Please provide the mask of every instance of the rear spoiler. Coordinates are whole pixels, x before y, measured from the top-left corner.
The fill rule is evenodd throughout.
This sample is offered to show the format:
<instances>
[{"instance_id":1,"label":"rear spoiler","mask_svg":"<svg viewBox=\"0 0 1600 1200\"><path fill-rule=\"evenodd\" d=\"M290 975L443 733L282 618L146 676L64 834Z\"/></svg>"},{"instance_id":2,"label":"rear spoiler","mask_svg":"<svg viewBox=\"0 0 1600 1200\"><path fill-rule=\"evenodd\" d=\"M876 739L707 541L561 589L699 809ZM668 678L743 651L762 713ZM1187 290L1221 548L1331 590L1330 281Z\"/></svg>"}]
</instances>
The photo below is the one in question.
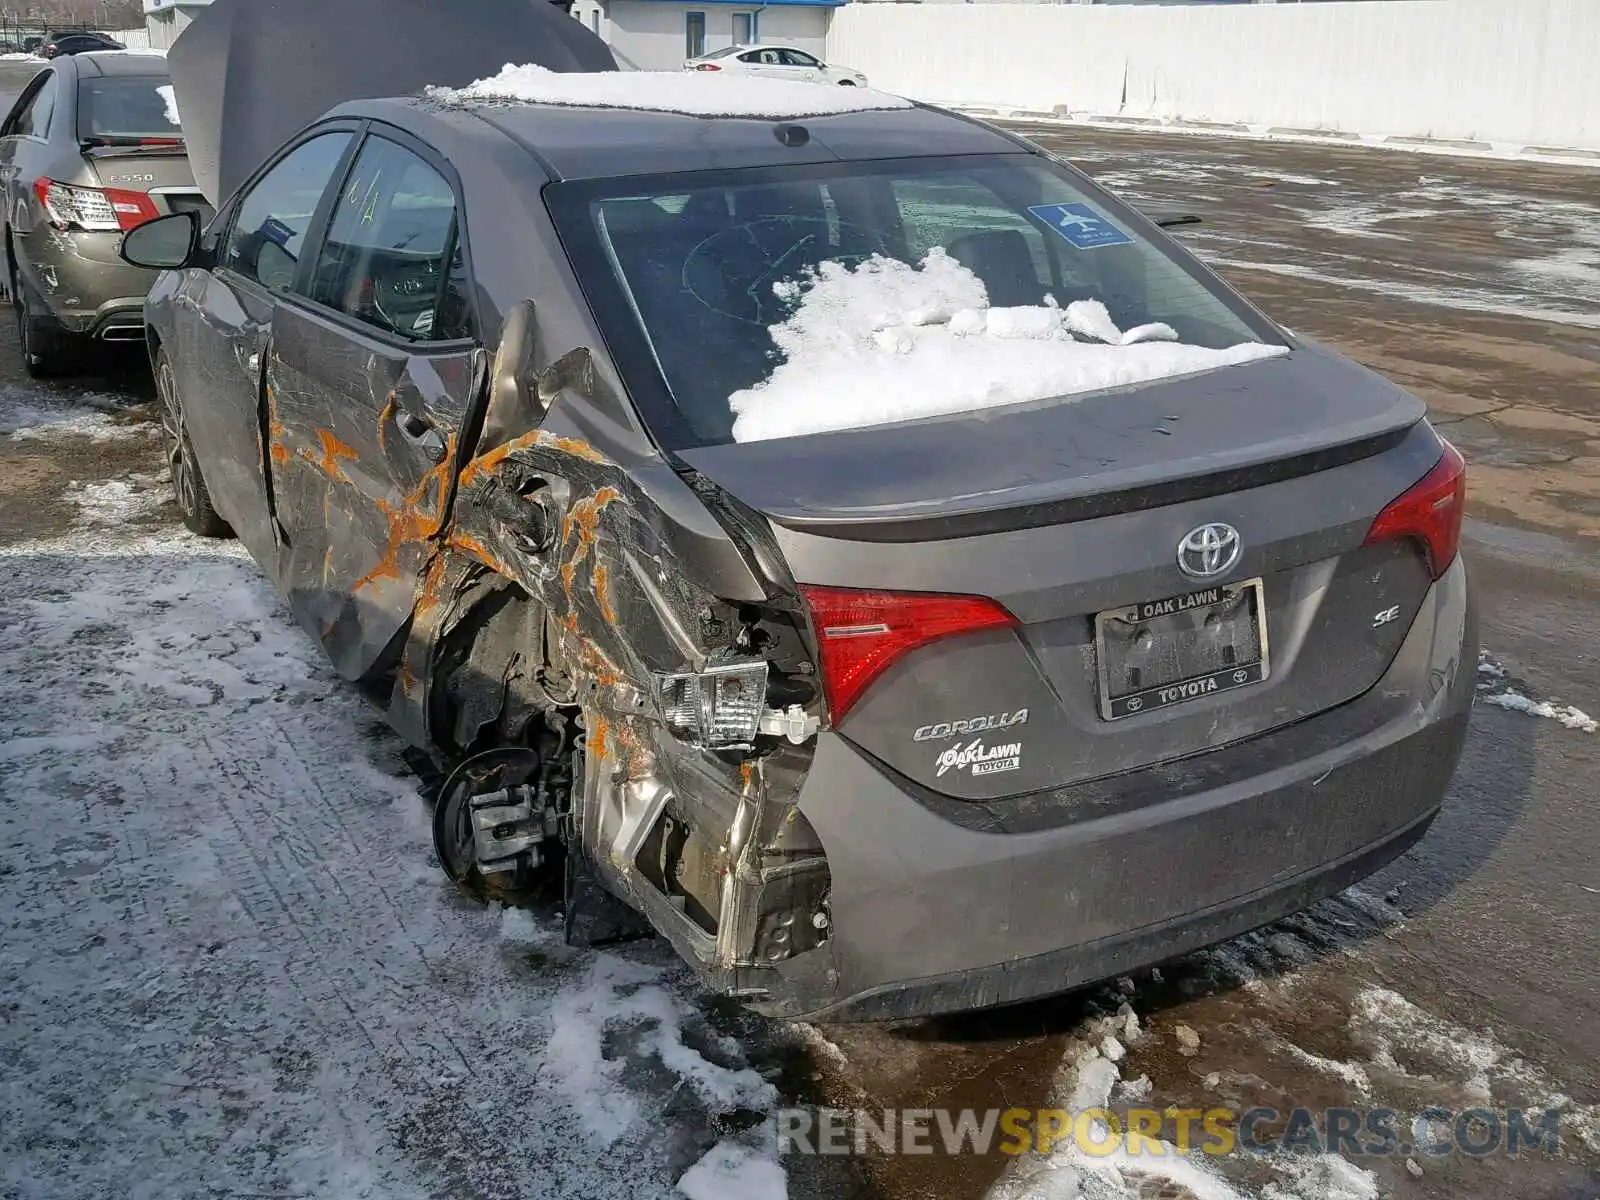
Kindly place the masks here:
<instances>
[{"instance_id":1,"label":"rear spoiler","mask_svg":"<svg viewBox=\"0 0 1600 1200\"><path fill-rule=\"evenodd\" d=\"M84 154L95 158L119 156L136 156L150 154L182 154L187 152L186 142L181 138L94 136L80 139L80 148Z\"/></svg>"}]
</instances>

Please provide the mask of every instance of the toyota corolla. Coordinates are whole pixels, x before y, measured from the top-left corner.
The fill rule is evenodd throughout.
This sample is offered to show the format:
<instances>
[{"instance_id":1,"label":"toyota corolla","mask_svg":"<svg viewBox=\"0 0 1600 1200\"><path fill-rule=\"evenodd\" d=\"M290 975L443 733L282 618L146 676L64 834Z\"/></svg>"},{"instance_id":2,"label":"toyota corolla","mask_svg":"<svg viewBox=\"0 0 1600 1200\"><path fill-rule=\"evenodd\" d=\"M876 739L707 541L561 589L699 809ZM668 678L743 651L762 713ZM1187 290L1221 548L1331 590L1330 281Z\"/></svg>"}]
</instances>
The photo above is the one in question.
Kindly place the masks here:
<instances>
[{"instance_id":1,"label":"toyota corolla","mask_svg":"<svg viewBox=\"0 0 1600 1200\"><path fill-rule=\"evenodd\" d=\"M511 69L484 79L418 55L438 88L410 97L354 100L275 131L282 80L244 71L225 98L205 40L224 3L201 15L171 58L185 114L199 179L223 202L208 229L185 213L140 225L123 250L137 264L167 267L145 310L179 500L194 530L239 536L337 667L445 770L434 833L444 869L474 890L562 887L570 938L592 942L653 927L718 990L775 1015L884 1018L995 1005L1059 991L1173 957L1272 921L1353 883L1414 844L1438 813L1464 738L1478 651L1460 538L1465 467L1409 393L1270 321L1143 216L1031 143L966 118L871 91L661 74Z\"/></svg>"}]
</instances>

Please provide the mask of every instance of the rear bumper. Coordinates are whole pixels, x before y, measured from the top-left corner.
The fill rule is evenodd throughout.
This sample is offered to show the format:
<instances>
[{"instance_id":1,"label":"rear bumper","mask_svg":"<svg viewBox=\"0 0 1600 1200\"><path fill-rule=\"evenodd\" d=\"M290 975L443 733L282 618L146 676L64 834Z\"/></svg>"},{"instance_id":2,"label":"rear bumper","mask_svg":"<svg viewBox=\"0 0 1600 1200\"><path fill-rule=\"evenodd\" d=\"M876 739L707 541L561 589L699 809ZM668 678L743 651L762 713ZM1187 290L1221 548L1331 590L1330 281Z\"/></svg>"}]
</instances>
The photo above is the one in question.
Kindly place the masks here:
<instances>
[{"instance_id":1,"label":"rear bumper","mask_svg":"<svg viewBox=\"0 0 1600 1200\"><path fill-rule=\"evenodd\" d=\"M160 273L128 264L118 256L122 234L109 232L58 232L45 226L19 238L19 266L33 291L54 319L68 332L110 340L136 340L142 336L142 312L144 299Z\"/></svg>"},{"instance_id":2,"label":"rear bumper","mask_svg":"<svg viewBox=\"0 0 1600 1200\"><path fill-rule=\"evenodd\" d=\"M1082 796L1064 795L1036 805L1030 820L975 829L911 794L841 736L822 735L799 805L826 848L831 876L832 937L821 947L762 973L767 996L751 1006L776 1015L846 1020L892 1019L1007 1004L1061 991L1170 959L1273 921L1351 885L1404 851L1424 833L1441 805L1465 736L1476 672L1477 628L1464 567L1459 560L1433 588L1388 674L1368 694L1337 710L1230 748L1103 783Z\"/></svg>"}]
</instances>

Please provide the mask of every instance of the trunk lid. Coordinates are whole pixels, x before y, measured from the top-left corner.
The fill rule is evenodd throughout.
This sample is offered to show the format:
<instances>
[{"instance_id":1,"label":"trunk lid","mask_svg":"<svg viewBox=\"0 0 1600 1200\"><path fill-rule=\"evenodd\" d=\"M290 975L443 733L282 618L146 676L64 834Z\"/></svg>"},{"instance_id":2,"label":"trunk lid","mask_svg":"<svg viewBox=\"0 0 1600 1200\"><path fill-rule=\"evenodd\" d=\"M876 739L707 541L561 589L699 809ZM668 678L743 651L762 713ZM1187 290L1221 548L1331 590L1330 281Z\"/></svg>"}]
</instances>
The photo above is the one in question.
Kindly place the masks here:
<instances>
[{"instance_id":1,"label":"trunk lid","mask_svg":"<svg viewBox=\"0 0 1600 1200\"><path fill-rule=\"evenodd\" d=\"M796 580L804 585L982 596L998 601L1018 620L1016 626L945 638L906 653L875 678L837 725L841 733L913 784L974 801L1017 795L1113 775L1250 737L1343 703L1369 690L1391 663L1432 582L1425 557L1409 540L1362 545L1377 513L1426 474L1442 453L1418 400L1355 365L1301 342L1289 356L1069 403L811 437L686 450L685 461L768 518ZM1235 529L1241 546L1236 566L1199 580L1179 568L1179 545L1192 532L1215 523ZM1220 675L1224 686L1158 702L1153 688L1205 674ZM1266 679L1226 682L1260 655ZM1259 579L1258 596L1230 590ZM1129 709L1125 698L1144 692L1150 701Z\"/></svg>"},{"instance_id":2,"label":"trunk lid","mask_svg":"<svg viewBox=\"0 0 1600 1200\"><path fill-rule=\"evenodd\" d=\"M84 158L101 187L149 194L159 215L196 210L207 223L215 212L196 185L184 145L181 141L167 143L103 138L85 143Z\"/></svg>"}]
</instances>

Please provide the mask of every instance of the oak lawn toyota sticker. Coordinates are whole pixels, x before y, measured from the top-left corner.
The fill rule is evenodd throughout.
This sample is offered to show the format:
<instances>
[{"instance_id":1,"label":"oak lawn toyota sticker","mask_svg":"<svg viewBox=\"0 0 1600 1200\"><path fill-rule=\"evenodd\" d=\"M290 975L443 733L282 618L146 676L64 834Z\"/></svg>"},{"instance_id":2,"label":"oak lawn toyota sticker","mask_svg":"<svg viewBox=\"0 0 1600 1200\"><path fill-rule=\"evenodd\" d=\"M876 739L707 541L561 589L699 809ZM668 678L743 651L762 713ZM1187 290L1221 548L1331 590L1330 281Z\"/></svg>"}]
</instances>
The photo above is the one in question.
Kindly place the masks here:
<instances>
[{"instance_id":1,"label":"oak lawn toyota sticker","mask_svg":"<svg viewBox=\"0 0 1600 1200\"><path fill-rule=\"evenodd\" d=\"M983 738L977 738L963 746L951 746L940 753L936 760L936 777L942 777L950 770L959 771L969 769L972 776L977 777L1020 769L1021 743L1007 743L985 746Z\"/></svg>"}]
</instances>

